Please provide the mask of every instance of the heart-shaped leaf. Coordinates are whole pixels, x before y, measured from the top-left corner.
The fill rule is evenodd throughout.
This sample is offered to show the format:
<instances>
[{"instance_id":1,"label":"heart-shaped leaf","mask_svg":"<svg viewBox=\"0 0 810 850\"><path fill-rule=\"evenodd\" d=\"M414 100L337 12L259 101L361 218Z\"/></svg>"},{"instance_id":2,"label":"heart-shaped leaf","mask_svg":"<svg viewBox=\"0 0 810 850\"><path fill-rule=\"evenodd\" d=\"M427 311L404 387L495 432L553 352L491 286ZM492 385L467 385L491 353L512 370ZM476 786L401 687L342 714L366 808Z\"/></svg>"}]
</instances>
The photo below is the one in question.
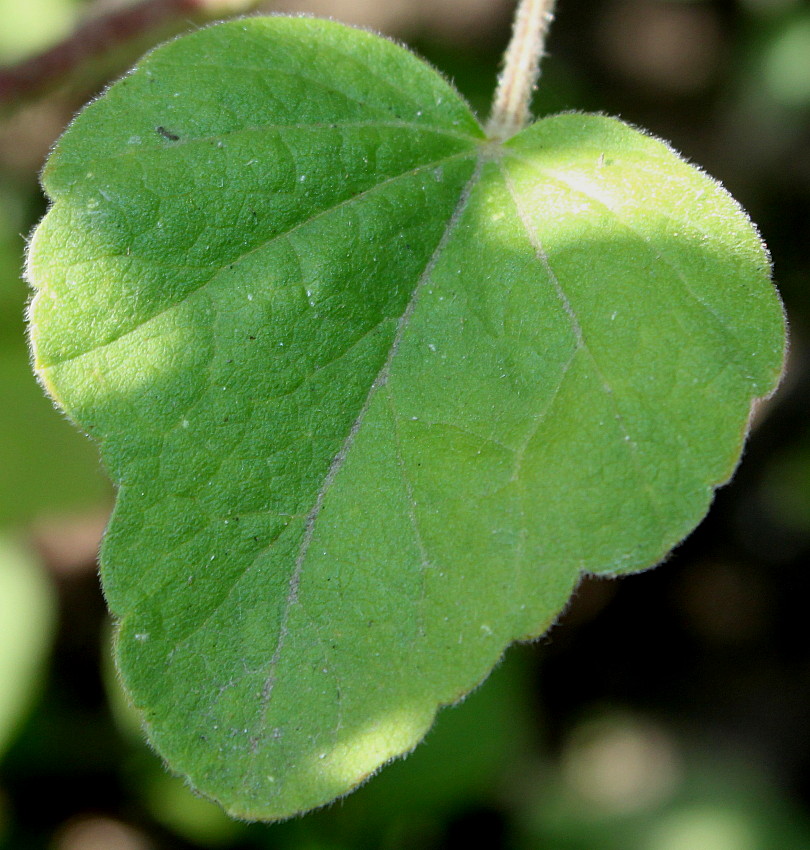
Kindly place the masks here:
<instances>
[{"instance_id":1,"label":"heart-shaped leaf","mask_svg":"<svg viewBox=\"0 0 810 850\"><path fill-rule=\"evenodd\" d=\"M56 148L43 176L53 206L32 240L29 274L38 291L30 313L37 372L67 413L96 439L120 492L101 556L105 593L119 623L119 669L159 752L198 789L241 817L274 819L326 803L420 741L439 707L459 699L485 677L510 642L544 633L584 571L614 574L652 566L698 522L737 461L753 400L772 391L780 371L784 344L783 312L769 281L769 262L752 224L723 189L656 140L605 116L567 114L545 119L502 144L489 141L462 99L440 76L402 48L370 34L314 19L256 18L211 27L160 48L80 115Z\"/></svg>"}]
</instances>

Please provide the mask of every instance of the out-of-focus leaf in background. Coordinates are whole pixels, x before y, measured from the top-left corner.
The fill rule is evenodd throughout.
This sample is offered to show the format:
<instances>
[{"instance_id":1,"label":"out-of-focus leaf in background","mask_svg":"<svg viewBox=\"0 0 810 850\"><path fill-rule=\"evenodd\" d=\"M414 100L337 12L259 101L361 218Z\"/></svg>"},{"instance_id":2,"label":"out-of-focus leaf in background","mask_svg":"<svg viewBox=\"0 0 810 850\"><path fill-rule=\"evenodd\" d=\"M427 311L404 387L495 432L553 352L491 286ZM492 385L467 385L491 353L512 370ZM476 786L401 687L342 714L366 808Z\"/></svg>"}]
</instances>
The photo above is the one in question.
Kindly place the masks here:
<instances>
[{"instance_id":1,"label":"out-of-focus leaf in background","mask_svg":"<svg viewBox=\"0 0 810 850\"><path fill-rule=\"evenodd\" d=\"M11 62L49 46L56 40L69 34L76 22L81 5L77 0L26 0L22 3L17 0L0 0L0 62Z\"/></svg>"},{"instance_id":2,"label":"out-of-focus leaf in background","mask_svg":"<svg viewBox=\"0 0 810 850\"><path fill-rule=\"evenodd\" d=\"M36 692L42 685L45 663L53 634L55 613L55 599L51 585L35 555L7 535L0 535L0 622L3 626L0 641L0 756L4 751Z\"/></svg>"},{"instance_id":3,"label":"out-of-focus leaf in background","mask_svg":"<svg viewBox=\"0 0 810 850\"><path fill-rule=\"evenodd\" d=\"M777 103L791 107L810 107L810 10L803 9L799 13L788 17L777 25L768 41L763 61L763 77L768 93Z\"/></svg>"},{"instance_id":4,"label":"out-of-focus leaf in background","mask_svg":"<svg viewBox=\"0 0 810 850\"><path fill-rule=\"evenodd\" d=\"M763 850L767 847L778 847L782 850L803 850L810 835L807 818L799 807L787 803L758 770L732 756L705 758L707 741L700 747L690 746L670 728L648 716L604 707L578 720L563 745L552 781L537 788L533 805L526 806L519 818L523 848L548 847L557 850L698 850Z\"/></svg>"}]
</instances>

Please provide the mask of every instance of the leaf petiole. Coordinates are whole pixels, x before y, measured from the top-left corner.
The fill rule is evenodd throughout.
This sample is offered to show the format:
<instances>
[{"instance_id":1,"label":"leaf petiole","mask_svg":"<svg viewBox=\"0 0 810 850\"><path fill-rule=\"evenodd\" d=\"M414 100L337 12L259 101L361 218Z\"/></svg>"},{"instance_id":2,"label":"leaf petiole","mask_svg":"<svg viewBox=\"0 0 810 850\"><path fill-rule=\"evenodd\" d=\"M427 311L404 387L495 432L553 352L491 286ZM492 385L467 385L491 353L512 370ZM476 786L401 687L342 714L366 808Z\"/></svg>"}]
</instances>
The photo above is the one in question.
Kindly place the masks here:
<instances>
[{"instance_id":1,"label":"leaf petiole","mask_svg":"<svg viewBox=\"0 0 810 850\"><path fill-rule=\"evenodd\" d=\"M555 0L520 0L516 11L512 37L504 58L504 69L500 77L493 104L492 112L487 125L487 135L494 141L503 141L517 133L530 123L530 104L540 71L540 62L544 54L545 39L552 20Z\"/></svg>"}]
</instances>

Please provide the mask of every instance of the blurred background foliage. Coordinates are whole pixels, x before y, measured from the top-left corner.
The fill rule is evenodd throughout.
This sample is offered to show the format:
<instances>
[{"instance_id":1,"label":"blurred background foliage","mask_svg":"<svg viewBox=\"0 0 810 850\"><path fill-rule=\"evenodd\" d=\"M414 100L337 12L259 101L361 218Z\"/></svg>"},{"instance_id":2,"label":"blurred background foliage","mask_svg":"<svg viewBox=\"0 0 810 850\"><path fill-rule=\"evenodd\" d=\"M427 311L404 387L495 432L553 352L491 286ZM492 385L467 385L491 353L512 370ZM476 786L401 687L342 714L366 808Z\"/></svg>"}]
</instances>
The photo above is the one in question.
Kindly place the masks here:
<instances>
[{"instance_id":1,"label":"blurred background foliage","mask_svg":"<svg viewBox=\"0 0 810 850\"><path fill-rule=\"evenodd\" d=\"M488 682L457 709L444 711L426 743L345 800L323 811L280 825L247 825L231 821L168 774L145 745L111 669L108 623L95 572L95 554L112 496L91 444L56 413L30 374L23 317L28 292L21 276L25 238L44 208L36 177L49 148L73 112L155 39L190 26L187 15L105 51L37 99L9 103L0 113L0 654L0 847L63 850L161 850L165 848L288 848L314 850L483 847L528 850L804 850L810 846L810 647L807 609L810 544L810 380L807 340L810 317L810 7L805 0L560 0L535 107L538 114L571 109L601 110L648 128L720 179L751 213L769 244L791 324L791 359L782 390L760 409L743 465L702 526L659 569L616 582L587 580L552 633L532 646L513 648ZM451 77L484 117L509 29L512 2L495 0L293 0L258 4L267 11L316 13L377 29L407 42ZM0 0L0 65L22 60L66 37L81 21L126 4L97 0Z\"/></svg>"}]
</instances>

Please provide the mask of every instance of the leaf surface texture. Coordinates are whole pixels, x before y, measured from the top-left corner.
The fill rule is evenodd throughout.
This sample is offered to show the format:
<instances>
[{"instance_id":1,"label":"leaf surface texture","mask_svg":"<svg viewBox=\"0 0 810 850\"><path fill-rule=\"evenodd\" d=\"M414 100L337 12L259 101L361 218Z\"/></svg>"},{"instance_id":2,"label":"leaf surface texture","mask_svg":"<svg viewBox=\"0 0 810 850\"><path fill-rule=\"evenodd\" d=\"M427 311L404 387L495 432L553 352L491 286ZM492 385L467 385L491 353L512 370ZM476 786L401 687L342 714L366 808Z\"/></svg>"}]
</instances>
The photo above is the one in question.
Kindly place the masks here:
<instances>
[{"instance_id":1,"label":"leaf surface texture","mask_svg":"<svg viewBox=\"0 0 810 850\"><path fill-rule=\"evenodd\" d=\"M615 574L654 565L697 524L738 460L753 400L772 391L781 369L785 329L766 254L751 223L722 188L657 141L609 117L569 114L543 119L501 146L488 141L464 101L439 75L407 51L375 36L319 20L256 18L215 26L161 47L79 116L53 153L42 179L53 204L32 242L28 274L38 291L30 313L36 368L48 389L80 427L97 438L119 494L101 557L105 594L119 623L118 666L158 751L199 790L243 818L279 819L330 801L421 740L440 706L459 699L486 676L510 642L544 633L585 571Z\"/></svg>"}]
</instances>

